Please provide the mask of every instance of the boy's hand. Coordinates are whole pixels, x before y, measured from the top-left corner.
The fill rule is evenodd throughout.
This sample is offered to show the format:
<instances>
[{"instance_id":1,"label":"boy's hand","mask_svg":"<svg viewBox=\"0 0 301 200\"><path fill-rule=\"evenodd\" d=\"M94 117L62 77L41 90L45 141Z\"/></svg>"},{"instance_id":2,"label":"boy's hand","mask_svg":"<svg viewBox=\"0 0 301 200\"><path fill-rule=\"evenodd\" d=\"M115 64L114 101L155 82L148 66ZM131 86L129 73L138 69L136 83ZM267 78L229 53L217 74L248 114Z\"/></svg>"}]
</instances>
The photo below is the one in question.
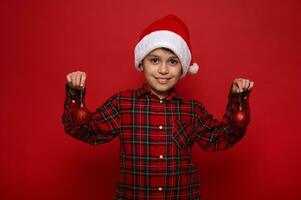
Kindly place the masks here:
<instances>
[{"instance_id":1,"label":"boy's hand","mask_svg":"<svg viewBox=\"0 0 301 200\"><path fill-rule=\"evenodd\" d=\"M77 71L76 72L72 72L68 74L67 73L66 79L67 77L67 82L70 88L79 90L83 90L85 87L87 75L85 72Z\"/></svg>"},{"instance_id":2,"label":"boy's hand","mask_svg":"<svg viewBox=\"0 0 301 200\"><path fill-rule=\"evenodd\" d=\"M253 88L254 82L250 80L241 78L236 78L238 79L234 79L232 86L232 93L240 93L245 91L250 90Z\"/></svg>"}]
</instances>

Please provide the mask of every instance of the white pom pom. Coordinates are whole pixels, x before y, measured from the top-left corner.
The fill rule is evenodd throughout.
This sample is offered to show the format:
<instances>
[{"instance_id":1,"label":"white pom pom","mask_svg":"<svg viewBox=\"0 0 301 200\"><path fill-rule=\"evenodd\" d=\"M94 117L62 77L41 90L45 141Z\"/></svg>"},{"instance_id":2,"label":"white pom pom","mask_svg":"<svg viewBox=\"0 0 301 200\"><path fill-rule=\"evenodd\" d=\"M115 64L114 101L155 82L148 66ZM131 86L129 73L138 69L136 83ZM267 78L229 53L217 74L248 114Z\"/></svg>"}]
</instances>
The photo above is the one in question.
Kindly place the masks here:
<instances>
[{"instance_id":1,"label":"white pom pom","mask_svg":"<svg viewBox=\"0 0 301 200\"><path fill-rule=\"evenodd\" d=\"M189 72L192 74L196 74L197 73L199 69L199 65L197 63L193 63L193 65L189 66Z\"/></svg>"}]
</instances>

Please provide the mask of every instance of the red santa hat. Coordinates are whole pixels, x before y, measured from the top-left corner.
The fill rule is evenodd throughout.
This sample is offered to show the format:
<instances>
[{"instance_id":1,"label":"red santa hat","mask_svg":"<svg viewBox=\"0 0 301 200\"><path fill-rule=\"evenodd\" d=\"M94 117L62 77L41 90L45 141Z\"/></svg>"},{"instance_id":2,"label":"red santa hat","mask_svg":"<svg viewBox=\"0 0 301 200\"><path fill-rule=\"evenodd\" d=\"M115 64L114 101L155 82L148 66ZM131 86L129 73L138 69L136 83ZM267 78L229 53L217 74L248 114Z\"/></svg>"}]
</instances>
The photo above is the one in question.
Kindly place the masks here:
<instances>
[{"instance_id":1,"label":"red santa hat","mask_svg":"<svg viewBox=\"0 0 301 200\"><path fill-rule=\"evenodd\" d=\"M199 66L197 63L193 63L192 58L191 48L189 36L189 32L187 27L181 19L174 15L169 15L165 17L156 21L146 28L141 35L140 40L135 48L135 66L138 71L142 71L139 66L146 55L155 49L160 48L167 48L174 52L178 57L181 63L183 71L182 78L188 73L195 74L198 72Z\"/></svg>"}]
</instances>

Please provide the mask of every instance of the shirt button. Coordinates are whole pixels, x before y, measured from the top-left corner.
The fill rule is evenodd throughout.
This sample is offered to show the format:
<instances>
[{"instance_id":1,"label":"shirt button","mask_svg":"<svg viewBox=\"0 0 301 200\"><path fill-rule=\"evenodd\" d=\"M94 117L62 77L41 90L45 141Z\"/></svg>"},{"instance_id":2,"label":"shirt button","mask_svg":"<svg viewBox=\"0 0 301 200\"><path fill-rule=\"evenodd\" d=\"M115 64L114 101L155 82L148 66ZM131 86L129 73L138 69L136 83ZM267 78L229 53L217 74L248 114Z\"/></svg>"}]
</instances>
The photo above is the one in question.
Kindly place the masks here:
<instances>
[{"instance_id":1,"label":"shirt button","mask_svg":"<svg viewBox=\"0 0 301 200\"><path fill-rule=\"evenodd\" d=\"M163 103L163 101L164 100L160 99L160 103Z\"/></svg>"},{"instance_id":2,"label":"shirt button","mask_svg":"<svg viewBox=\"0 0 301 200\"><path fill-rule=\"evenodd\" d=\"M159 158L162 159L163 159L163 155L160 155Z\"/></svg>"},{"instance_id":3,"label":"shirt button","mask_svg":"<svg viewBox=\"0 0 301 200\"><path fill-rule=\"evenodd\" d=\"M77 101L73 100L72 99L72 103L75 103Z\"/></svg>"},{"instance_id":4,"label":"shirt button","mask_svg":"<svg viewBox=\"0 0 301 200\"><path fill-rule=\"evenodd\" d=\"M162 187L159 187L158 190L161 191L163 190Z\"/></svg>"},{"instance_id":5,"label":"shirt button","mask_svg":"<svg viewBox=\"0 0 301 200\"><path fill-rule=\"evenodd\" d=\"M159 126L159 129L163 129L163 126Z\"/></svg>"}]
</instances>

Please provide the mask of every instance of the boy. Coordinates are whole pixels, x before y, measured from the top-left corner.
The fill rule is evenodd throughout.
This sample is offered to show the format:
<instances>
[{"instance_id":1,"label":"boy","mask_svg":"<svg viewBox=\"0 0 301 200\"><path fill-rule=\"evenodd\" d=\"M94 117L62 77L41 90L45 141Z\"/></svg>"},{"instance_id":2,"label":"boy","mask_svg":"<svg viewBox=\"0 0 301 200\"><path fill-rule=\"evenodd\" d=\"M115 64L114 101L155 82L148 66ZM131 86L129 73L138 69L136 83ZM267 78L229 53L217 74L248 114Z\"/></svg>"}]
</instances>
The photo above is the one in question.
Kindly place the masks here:
<instances>
[{"instance_id":1,"label":"boy","mask_svg":"<svg viewBox=\"0 0 301 200\"><path fill-rule=\"evenodd\" d=\"M228 97L229 100L222 121L219 121L206 111L203 105L196 100L182 98L175 88L176 83L188 73L198 73L198 64L190 65L192 60L188 29L178 17L169 15L151 24L143 33L135 49L135 67L144 74L145 82L140 89L121 91L112 96L94 112L90 114L88 122L77 126L72 120L71 114L74 109L81 105L80 96L82 94L84 104L86 74L79 71L67 74L66 95L62 119L66 133L73 137L93 145L105 143L118 136L120 140L120 173L114 199L179 199L183 200L188 199L193 200L200 199L198 173L191 159L191 149L194 142L207 151L219 151L229 149L243 137L246 131L246 127L241 128L235 125L234 116L240 103L249 116L249 110L248 97L254 83L246 79L235 79L232 83Z\"/></svg>"}]
</instances>

